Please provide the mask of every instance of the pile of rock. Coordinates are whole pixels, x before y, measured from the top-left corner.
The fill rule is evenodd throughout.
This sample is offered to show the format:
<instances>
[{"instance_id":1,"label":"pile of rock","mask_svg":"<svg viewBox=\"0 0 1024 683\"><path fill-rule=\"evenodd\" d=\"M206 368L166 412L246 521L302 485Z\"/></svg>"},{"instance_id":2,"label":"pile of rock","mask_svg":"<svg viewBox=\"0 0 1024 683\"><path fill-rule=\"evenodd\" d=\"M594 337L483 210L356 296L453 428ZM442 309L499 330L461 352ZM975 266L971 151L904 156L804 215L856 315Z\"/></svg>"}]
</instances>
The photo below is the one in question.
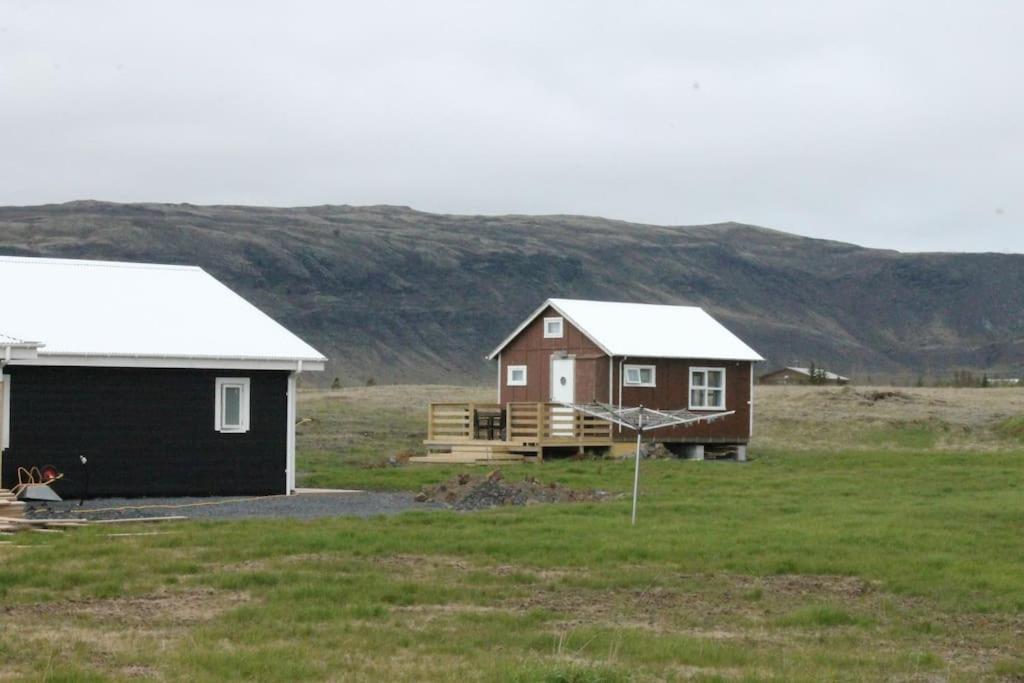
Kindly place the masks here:
<instances>
[{"instance_id":1,"label":"pile of rock","mask_svg":"<svg viewBox=\"0 0 1024 683\"><path fill-rule=\"evenodd\" d=\"M420 502L442 503L459 510L475 510L507 505L527 505L545 503L590 502L604 500L614 496L608 492L599 490L583 491L572 489L556 483L543 484L531 475L520 481L507 481L500 471L496 470L484 475L461 474L444 483L434 486L425 486L415 499Z\"/></svg>"}]
</instances>

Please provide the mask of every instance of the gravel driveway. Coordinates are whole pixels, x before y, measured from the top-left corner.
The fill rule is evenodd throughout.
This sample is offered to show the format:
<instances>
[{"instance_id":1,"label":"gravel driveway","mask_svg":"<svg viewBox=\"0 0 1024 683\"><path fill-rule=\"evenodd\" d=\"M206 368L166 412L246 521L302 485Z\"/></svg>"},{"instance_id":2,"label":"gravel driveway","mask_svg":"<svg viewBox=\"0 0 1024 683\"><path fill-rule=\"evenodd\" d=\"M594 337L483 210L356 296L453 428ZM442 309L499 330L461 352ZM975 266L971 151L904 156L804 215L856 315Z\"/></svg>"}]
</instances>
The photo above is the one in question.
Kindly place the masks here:
<instances>
[{"instance_id":1,"label":"gravel driveway","mask_svg":"<svg viewBox=\"0 0 1024 683\"><path fill-rule=\"evenodd\" d=\"M77 500L45 503L29 502L26 511L26 518L66 518L111 519L166 516L184 516L196 519L292 518L304 519L343 516L365 517L394 514L409 510L443 509L443 504L415 502L413 492L355 491L351 492L317 491L288 496L237 497L108 498L88 500L80 507Z\"/></svg>"}]
</instances>

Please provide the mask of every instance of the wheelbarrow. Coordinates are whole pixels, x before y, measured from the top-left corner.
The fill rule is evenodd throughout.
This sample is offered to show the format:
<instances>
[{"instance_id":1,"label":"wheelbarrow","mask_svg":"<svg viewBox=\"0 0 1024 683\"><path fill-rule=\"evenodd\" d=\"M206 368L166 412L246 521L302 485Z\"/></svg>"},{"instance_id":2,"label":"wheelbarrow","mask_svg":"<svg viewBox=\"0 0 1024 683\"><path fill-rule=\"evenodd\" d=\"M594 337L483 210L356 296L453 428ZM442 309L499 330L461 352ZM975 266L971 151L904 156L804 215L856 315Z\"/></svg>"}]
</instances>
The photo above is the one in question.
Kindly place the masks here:
<instances>
[{"instance_id":1,"label":"wheelbarrow","mask_svg":"<svg viewBox=\"0 0 1024 683\"><path fill-rule=\"evenodd\" d=\"M46 465L41 468L34 466L30 468L19 467L17 471L18 477L18 483L12 490L17 499L22 500L59 502L63 499L51 488L51 484L61 479L64 475L51 465Z\"/></svg>"}]
</instances>

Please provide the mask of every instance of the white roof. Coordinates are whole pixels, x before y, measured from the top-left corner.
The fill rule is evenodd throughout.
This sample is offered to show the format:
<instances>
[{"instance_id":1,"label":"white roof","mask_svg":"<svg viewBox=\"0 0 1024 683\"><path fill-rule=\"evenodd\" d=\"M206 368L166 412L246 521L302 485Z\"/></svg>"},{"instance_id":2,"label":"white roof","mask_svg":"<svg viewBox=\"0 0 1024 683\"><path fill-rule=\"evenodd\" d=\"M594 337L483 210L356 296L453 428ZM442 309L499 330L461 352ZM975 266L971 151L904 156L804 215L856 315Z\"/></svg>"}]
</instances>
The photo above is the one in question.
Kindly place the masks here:
<instances>
[{"instance_id":1,"label":"white roof","mask_svg":"<svg viewBox=\"0 0 1024 683\"><path fill-rule=\"evenodd\" d=\"M11 339L29 339L39 342L38 359L66 357L135 358L135 365L147 365L142 359L163 359L166 366L173 366L172 360L311 362L311 370L326 360L319 352L198 267L76 260L0 257L0 326Z\"/></svg>"},{"instance_id":2,"label":"white roof","mask_svg":"<svg viewBox=\"0 0 1024 683\"><path fill-rule=\"evenodd\" d=\"M487 357L493 358L549 306L553 308L610 356L758 361L764 360L761 356L701 308L692 306L661 305L564 299L548 299Z\"/></svg>"},{"instance_id":3,"label":"white roof","mask_svg":"<svg viewBox=\"0 0 1024 683\"><path fill-rule=\"evenodd\" d=\"M839 380L848 381L849 378L829 371L818 368L816 372L824 375L824 378L828 380ZM811 373L809 368L801 367L788 366L784 369L787 370L792 371L809 377Z\"/></svg>"}]
</instances>

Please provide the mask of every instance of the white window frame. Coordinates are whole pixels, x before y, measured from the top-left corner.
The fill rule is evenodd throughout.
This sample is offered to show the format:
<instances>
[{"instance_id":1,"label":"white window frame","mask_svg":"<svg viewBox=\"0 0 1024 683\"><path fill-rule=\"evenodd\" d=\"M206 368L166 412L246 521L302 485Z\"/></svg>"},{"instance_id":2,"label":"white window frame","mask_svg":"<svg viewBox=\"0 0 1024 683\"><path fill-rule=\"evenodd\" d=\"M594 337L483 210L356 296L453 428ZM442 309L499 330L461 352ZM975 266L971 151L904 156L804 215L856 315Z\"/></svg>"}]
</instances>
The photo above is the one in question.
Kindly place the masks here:
<instances>
[{"instance_id":1,"label":"white window frame","mask_svg":"<svg viewBox=\"0 0 1024 683\"><path fill-rule=\"evenodd\" d=\"M2 414L0 414L0 451L9 448L10 444L10 395L11 375L0 375L0 399L2 399Z\"/></svg>"},{"instance_id":2,"label":"white window frame","mask_svg":"<svg viewBox=\"0 0 1024 683\"><path fill-rule=\"evenodd\" d=\"M528 370L527 365L509 365L507 368L507 386L527 386L527 380ZM514 371L518 371L521 370L523 374L522 379L518 381L513 379Z\"/></svg>"},{"instance_id":3,"label":"white window frame","mask_svg":"<svg viewBox=\"0 0 1024 683\"><path fill-rule=\"evenodd\" d=\"M215 383L215 431L222 433L247 433L250 429L250 379L241 377L217 377ZM223 399L225 387L237 387L241 388L240 397L240 425L223 425Z\"/></svg>"},{"instance_id":4,"label":"white window frame","mask_svg":"<svg viewBox=\"0 0 1024 683\"><path fill-rule=\"evenodd\" d=\"M690 410L724 410L727 404L726 393L726 387L727 383L725 367L690 367L689 371L687 392L689 407ZM721 372L722 382L721 387L711 387L707 384L708 372ZM708 390L717 390L721 390L721 405L709 405L707 400ZM697 404L693 402L693 392L695 388L704 390L704 404ZM696 372L704 372L704 385L694 385L693 380L693 374Z\"/></svg>"},{"instance_id":5,"label":"white window frame","mask_svg":"<svg viewBox=\"0 0 1024 683\"><path fill-rule=\"evenodd\" d=\"M656 387L656 365L626 364L623 369L624 375L623 381L625 386L632 387L647 387L651 388ZM650 370L650 382L643 382L641 379L643 370ZM637 381L631 381L629 377L631 371L636 371Z\"/></svg>"},{"instance_id":6,"label":"white window frame","mask_svg":"<svg viewBox=\"0 0 1024 683\"><path fill-rule=\"evenodd\" d=\"M545 317L543 320L543 324L544 338L564 338L564 319L561 317ZM549 332L548 326L552 323L557 323L558 327L557 333Z\"/></svg>"}]
</instances>

